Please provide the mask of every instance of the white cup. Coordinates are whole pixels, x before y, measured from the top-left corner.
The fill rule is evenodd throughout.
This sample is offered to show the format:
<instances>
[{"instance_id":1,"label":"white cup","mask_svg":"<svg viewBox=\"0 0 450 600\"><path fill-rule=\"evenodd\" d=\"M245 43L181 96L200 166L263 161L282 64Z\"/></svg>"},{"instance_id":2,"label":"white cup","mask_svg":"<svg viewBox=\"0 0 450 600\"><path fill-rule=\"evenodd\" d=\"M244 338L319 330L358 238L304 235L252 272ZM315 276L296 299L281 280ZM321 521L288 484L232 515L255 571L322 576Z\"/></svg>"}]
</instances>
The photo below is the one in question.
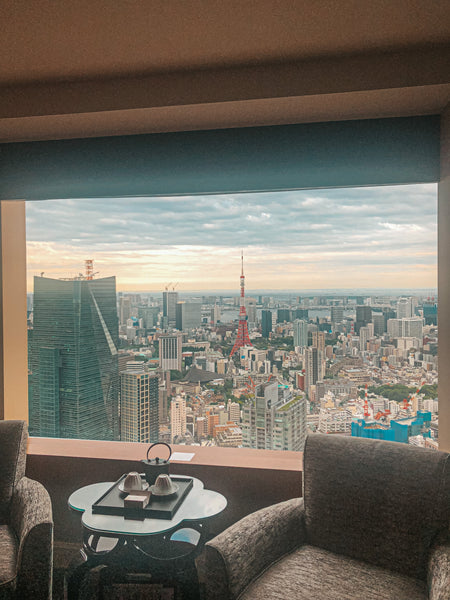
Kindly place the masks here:
<instances>
[{"instance_id":1,"label":"white cup","mask_svg":"<svg viewBox=\"0 0 450 600\"><path fill-rule=\"evenodd\" d=\"M142 490L142 482L140 474L137 472L131 472L124 478L123 486L124 490L128 492Z\"/></svg>"}]
</instances>

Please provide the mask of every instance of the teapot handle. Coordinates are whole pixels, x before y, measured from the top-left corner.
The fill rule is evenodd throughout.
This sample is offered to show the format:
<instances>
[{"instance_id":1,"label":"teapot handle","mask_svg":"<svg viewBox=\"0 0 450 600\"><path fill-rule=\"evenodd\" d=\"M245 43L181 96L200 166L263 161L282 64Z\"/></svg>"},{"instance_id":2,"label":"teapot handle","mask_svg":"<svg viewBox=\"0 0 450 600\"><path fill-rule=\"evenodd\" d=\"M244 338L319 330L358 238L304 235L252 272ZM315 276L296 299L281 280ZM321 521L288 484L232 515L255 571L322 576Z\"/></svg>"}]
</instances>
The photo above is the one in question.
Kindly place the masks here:
<instances>
[{"instance_id":1,"label":"teapot handle","mask_svg":"<svg viewBox=\"0 0 450 600\"><path fill-rule=\"evenodd\" d=\"M168 443L162 442L158 442L153 444L148 448L147 453L147 461L150 450L155 446L160 445L165 445L169 450L169 456L167 459L167 461L169 461L172 454L172 450Z\"/></svg>"}]
</instances>

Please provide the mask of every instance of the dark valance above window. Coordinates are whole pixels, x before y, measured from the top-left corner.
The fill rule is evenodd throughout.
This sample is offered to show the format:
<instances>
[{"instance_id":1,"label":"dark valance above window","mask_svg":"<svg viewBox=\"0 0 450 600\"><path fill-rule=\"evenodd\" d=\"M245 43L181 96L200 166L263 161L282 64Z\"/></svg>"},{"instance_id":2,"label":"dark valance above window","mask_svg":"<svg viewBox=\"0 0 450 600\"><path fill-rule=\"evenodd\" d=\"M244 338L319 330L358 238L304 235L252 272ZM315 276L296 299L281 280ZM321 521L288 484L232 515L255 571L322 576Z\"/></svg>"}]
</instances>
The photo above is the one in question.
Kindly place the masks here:
<instances>
[{"instance_id":1,"label":"dark valance above window","mask_svg":"<svg viewBox=\"0 0 450 600\"><path fill-rule=\"evenodd\" d=\"M325 187L342 187L437 182L439 177L440 135L440 116L430 116L365 120L154 134L52 141L0 144L0 199L39 199L221 193Z\"/></svg>"}]
</instances>

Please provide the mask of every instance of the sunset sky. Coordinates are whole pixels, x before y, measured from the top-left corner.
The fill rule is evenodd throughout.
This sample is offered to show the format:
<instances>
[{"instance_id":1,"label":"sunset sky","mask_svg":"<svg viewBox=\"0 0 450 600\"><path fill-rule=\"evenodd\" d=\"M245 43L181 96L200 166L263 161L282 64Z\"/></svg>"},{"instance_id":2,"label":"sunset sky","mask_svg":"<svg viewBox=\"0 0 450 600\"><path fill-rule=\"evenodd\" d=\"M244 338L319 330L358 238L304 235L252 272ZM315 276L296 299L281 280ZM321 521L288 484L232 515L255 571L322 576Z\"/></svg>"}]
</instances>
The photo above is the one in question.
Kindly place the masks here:
<instances>
[{"instance_id":1,"label":"sunset sky","mask_svg":"<svg viewBox=\"0 0 450 600\"><path fill-rule=\"evenodd\" d=\"M179 291L239 289L240 251L244 251L246 285L249 290L283 290L361 288L419 288L432 289L437 287L437 188L435 184L384 187L175 197L40 201L27 203L28 292L33 290L32 277L44 272L46 277L72 277L84 271L84 259L93 259L97 277L117 276L117 291L162 291L169 282L176 283Z\"/></svg>"}]
</instances>

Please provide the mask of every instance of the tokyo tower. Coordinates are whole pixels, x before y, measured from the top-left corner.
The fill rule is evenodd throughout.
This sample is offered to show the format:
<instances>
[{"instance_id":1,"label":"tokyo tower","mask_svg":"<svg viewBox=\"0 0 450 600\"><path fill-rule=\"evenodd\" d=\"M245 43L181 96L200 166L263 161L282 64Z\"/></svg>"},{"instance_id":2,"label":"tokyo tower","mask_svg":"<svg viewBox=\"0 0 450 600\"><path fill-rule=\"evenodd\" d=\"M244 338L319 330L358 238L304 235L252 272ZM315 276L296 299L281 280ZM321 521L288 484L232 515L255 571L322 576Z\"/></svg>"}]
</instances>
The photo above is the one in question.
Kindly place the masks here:
<instances>
[{"instance_id":1,"label":"tokyo tower","mask_svg":"<svg viewBox=\"0 0 450 600\"><path fill-rule=\"evenodd\" d=\"M240 303L239 320L237 336L236 340L230 354L230 359L234 353L244 346L253 346L250 340L248 330L247 317L245 305L245 280L243 266L243 250L241 253L241 265L240 288Z\"/></svg>"}]
</instances>

